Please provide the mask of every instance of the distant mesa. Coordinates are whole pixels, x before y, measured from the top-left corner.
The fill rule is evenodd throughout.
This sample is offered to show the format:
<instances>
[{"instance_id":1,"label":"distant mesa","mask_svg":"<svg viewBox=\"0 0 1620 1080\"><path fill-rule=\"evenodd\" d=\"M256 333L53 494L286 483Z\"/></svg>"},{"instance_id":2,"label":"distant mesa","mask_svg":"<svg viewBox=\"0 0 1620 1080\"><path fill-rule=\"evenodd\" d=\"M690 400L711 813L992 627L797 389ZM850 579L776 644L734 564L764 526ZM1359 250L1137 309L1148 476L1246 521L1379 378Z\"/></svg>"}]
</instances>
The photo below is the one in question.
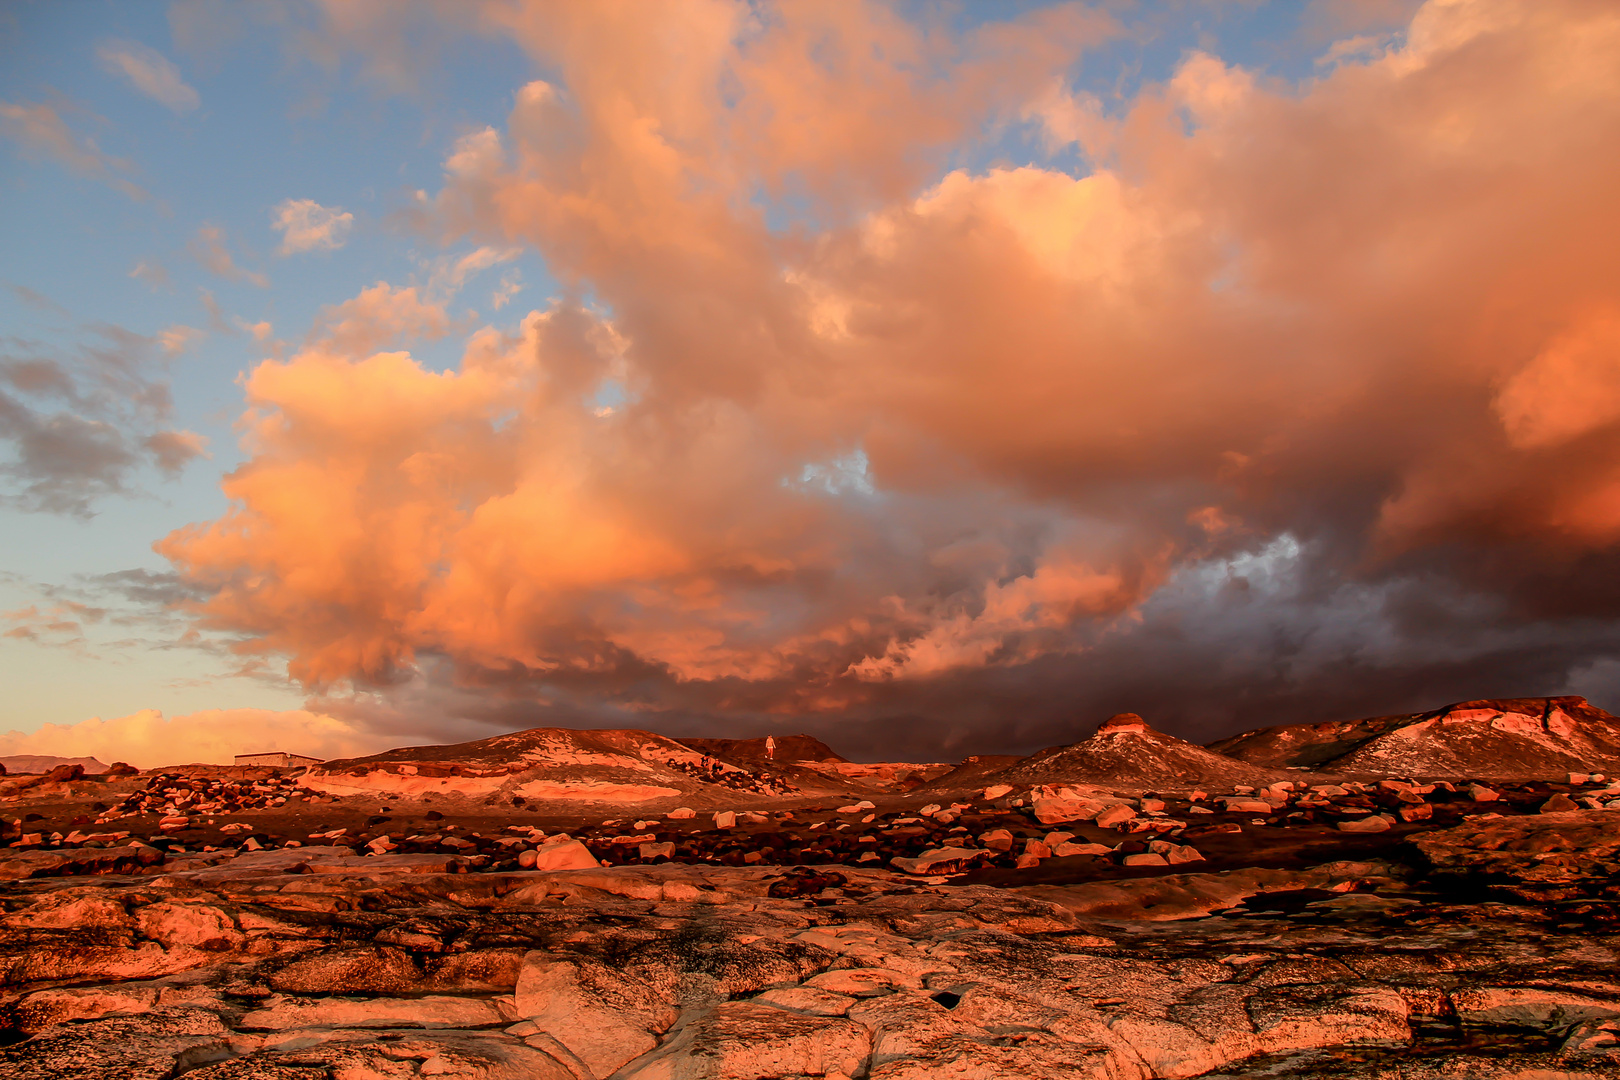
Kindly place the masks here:
<instances>
[{"instance_id":1,"label":"distant mesa","mask_svg":"<svg viewBox=\"0 0 1620 1080\"><path fill-rule=\"evenodd\" d=\"M1261 767L1320 770L1349 777L1362 775L1518 779L1555 777L1572 772L1620 771L1620 719L1577 696L1469 700L1427 712L1329 723L1288 725L1258 729L1212 743L1208 749Z\"/></svg>"},{"instance_id":2,"label":"distant mesa","mask_svg":"<svg viewBox=\"0 0 1620 1080\"><path fill-rule=\"evenodd\" d=\"M82 766L84 775L99 775L109 771L109 766L93 757L67 757L47 755L9 755L0 757L0 765L4 766L4 775L31 774L45 774L60 766Z\"/></svg>"},{"instance_id":3,"label":"distant mesa","mask_svg":"<svg viewBox=\"0 0 1620 1080\"><path fill-rule=\"evenodd\" d=\"M324 759L284 752L266 752L235 755L234 764L240 767L268 767L285 768L304 767L321 764Z\"/></svg>"},{"instance_id":4,"label":"distant mesa","mask_svg":"<svg viewBox=\"0 0 1620 1080\"><path fill-rule=\"evenodd\" d=\"M400 748L364 758L331 760L310 767L300 781L303 786L335 795L382 793L399 796L447 795L524 804L585 803L607 806L714 797L729 801L741 796L800 794L803 786L791 762L769 774L704 753L666 736L633 729L576 730L561 728L538 728L457 744ZM811 743L830 755L831 751L809 737L787 737L781 741L808 753ZM842 781L828 788L842 795L850 786Z\"/></svg>"}]
</instances>

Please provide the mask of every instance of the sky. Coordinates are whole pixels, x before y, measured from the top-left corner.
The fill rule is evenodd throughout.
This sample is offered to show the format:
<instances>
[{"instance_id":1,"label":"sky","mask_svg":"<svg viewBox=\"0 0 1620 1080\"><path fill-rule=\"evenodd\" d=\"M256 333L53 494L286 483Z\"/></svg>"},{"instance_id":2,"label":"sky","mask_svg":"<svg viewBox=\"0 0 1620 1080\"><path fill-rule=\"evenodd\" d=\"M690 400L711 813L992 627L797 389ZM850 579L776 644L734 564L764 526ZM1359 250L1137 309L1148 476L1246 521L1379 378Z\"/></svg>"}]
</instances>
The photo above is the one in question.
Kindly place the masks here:
<instances>
[{"instance_id":1,"label":"sky","mask_svg":"<svg viewBox=\"0 0 1620 1080\"><path fill-rule=\"evenodd\" d=\"M19 3L0 14L0 753L93 754L146 766L276 748L330 758L537 726L636 727L678 735L815 734L856 759L945 760L1075 741L1117 710L1201 743L1253 727L1415 711L1466 698L1574 693L1620 708L1620 12L1609 0L1232 0L1015 4L305 0Z\"/></svg>"}]
</instances>

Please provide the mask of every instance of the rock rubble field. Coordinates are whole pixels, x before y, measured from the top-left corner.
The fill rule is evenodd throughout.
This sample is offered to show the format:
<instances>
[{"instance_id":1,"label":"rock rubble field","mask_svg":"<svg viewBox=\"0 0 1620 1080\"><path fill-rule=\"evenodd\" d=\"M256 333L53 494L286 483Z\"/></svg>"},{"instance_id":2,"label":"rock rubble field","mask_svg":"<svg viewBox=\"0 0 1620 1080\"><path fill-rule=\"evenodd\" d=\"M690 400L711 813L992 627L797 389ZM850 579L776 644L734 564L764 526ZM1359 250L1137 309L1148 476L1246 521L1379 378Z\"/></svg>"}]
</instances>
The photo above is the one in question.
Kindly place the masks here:
<instances>
[{"instance_id":1,"label":"rock rubble field","mask_svg":"<svg viewBox=\"0 0 1620 1080\"><path fill-rule=\"evenodd\" d=\"M535 761L497 775L483 757L450 774L451 748L438 748L434 789L405 792L379 784L340 794L320 779L362 767L329 762L321 772L200 766L86 776L67 766L0 797L0 1077L237 1080L451 1077L592 1080L951 1078L1591 1078L1620 1076L1620 789L1603 758L1558 776L1335 775L1271 767L1213 768L1203 785L1168 783L1201 757L1128 715L1072 747L986 767L877 770L863 797L847 797L853 769L817 769L707 740L694 768L732 778L626 804L514 795L521 784L627 783L642 761L672 775L664 739L624 760ZM1111 766L1119 784L1084 779ZM471 776L467 791L435 781Z\"/></svg>"}]
</instances>

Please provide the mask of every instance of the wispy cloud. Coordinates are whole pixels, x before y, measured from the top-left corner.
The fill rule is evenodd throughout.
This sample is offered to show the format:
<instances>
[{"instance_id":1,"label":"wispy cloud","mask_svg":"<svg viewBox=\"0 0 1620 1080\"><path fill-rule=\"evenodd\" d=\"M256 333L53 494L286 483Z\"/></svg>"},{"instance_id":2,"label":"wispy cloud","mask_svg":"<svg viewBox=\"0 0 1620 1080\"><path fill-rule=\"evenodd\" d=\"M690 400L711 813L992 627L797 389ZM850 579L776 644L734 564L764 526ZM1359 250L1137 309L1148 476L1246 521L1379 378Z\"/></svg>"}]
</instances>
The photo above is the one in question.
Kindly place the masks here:
<instances>
[{"instance_id":1,"label":"wispy cloud","mask_svg":"<svg viewBox=\"0 0 1620 1080\"><path fill-rule=\"evenodd\" d=\"M146 200L148 193L122 175L133 171L133 165L126 160L102 152L91 137L75 135L56 109L43 103L19 103L0 101L0 133L17 142L28 156L53 160L71 170L97 179L136 200Z\"/></svg>"},{"instance_id":2,"label":"wispy cloud","mask_svg":"<svg viewBox=\"0 0 1620 1080\"><path fill-rule=\"evenodd\" d=\"M187 462L203 453L202 437L172 427L169 385L163 374L164 361L194 341L202 332L179 324L151 338L101 323L83 329L87 336L76 348L61 350L28 344L0 350L0 490L0 502L23 510L89 518L100 500L137 491L139 470L152 466L169 475L177 474Z\"/></svg>"},{"instance_id":3,"label":"wispy cloud","mask_svg":"<svg viewBox=\"0 0 1620 1080\"><path fill-rule=\"evenodd\" d=\"M279 253L283 255L319 250L337 250L345 244L354 221L354 215L337 207L325 207L310 199L287 199L274 209L273 226L284 234Z\"/></svg>"},{"instance_id":4,"label":"wispy cloud","mask_svg":"<svg viewBox=\"0 0 1620 1080\"><path fill-rule=\"evenodd\" d=\"M247 281L260 287L268 287L270 281L264 274L238 266L228 248L224 230L219 226L208 224L199 228L188 248L193 257L208 270L216 275L231 281Z\"/></svg>"},{"instance_id":5,"label":"wispy cloud","mask_svg":"<svg viewBox=\"0 0 1620 1080\"><path fill-rule=\"evenodd\" d=\"M140 260L129 272L128 276L147 285L155 291L161 289L168 289L170 285L170 279L166 267L156 261Z\"/></svg>"},{"instance_id":6,"label":"wispy cloud","mask_svg":"<svg viewBox=\"0 0 1620 1080\"><path fill-rule=\"evenodd\" d=\"M160 53L144 44L127 41L108 41L98 48L97 55L104 70L124 78L138 91L177 113L193 111L199 107L200 99L197 91L186 83L176 65Z\"/></svg>"}]
</instances>

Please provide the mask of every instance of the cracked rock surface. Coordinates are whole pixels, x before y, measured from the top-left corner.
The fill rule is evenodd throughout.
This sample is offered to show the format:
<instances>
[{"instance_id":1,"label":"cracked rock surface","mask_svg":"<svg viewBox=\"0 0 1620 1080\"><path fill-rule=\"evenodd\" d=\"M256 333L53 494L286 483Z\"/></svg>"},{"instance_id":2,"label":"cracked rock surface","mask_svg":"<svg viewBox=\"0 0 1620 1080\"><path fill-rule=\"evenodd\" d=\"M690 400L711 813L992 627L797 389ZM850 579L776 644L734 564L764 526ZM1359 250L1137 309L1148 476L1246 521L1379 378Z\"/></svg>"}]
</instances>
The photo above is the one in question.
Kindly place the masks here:
<instances>
[{"instance_id":1,"label":"cracked rock surface","mask_svg":"<svg viewBox=\"0 0 1620 1080\"><path fill-rule=\"evenodd\" d=\"M658 1080L693 1078L1098 1078L1589 1078L1620 1076L1620 908L1610 864L1620 833L1608 810L1486 819L1412 836L1401 859L1332 862L1302 869L1180 873L1066 885L935 884L880 869L657 864L573 870L439 873L377 857L334 862L315 848L120 875L27 878L4 886L0 942L0 1078L364 1080L427 1077Z\"/></svg>"}]
</instances>

